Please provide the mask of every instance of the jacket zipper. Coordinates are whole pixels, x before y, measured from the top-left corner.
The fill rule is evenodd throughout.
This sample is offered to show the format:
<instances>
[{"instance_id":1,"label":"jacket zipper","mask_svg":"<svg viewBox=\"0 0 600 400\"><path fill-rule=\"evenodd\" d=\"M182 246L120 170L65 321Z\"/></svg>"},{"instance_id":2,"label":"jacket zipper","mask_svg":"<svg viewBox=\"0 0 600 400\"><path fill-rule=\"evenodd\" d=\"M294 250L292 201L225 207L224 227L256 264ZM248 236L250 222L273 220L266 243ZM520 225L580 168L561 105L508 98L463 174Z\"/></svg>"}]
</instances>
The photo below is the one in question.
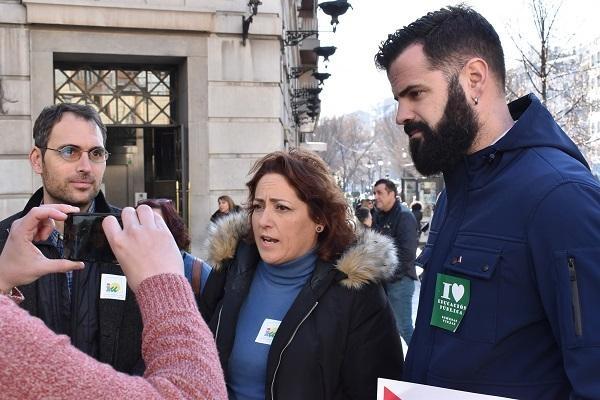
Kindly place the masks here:
<instances>
[{"instance_id":1,"label":"jacket zipper","mask_svg":"<svg viewBox=\"0 0 600 400\"><path fill-rule=\"evenodd\" d=\"M317 306L319 302L317 301L307 313L304 317L296 327L292 335L280 353L278 362L274 372L272 381L271 386L271 399L274 400L274 386L276 378L277 373L281 363L283 354L289 346L294 338L297 332L306 319L309 317L312 312Z\"/></svg>"},{"instance_id":2,"label":"jacket zipper","mask_svg":"<svg viewBox=\"0 0 600 400\"><path fill-rule=\"evenodd\" d=\"M569 257L568 260L569 275L571 286L571 299L572 303L573 319L575 330L575 335L579 337L582 335L582 325L581 312L577 280L575 260L574 257Z\"/></svg>"},{"instance_id":3,"label":"jacket zipper","mask_svg":"<svg viewBox=\"0 0 600 400\"><path fill-rule=\"evenodd\" d=\"M217 325L215 332L215 342L217 342L219 331L221 319L221 315L223 307L223 304L222 304L219 311Z\"/></svg>"}]
</instances>

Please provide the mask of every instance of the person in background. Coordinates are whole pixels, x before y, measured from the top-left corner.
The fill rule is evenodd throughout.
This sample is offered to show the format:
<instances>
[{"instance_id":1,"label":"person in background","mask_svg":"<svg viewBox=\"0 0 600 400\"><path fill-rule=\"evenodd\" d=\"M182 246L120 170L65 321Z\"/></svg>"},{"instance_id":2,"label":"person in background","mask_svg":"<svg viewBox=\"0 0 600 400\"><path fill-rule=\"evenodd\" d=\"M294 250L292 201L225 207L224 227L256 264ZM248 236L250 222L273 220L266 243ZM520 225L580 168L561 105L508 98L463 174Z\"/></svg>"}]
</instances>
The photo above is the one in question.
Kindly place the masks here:
<instances>
[{"instance_id":1,"label":"person in background","mask_svg":"<svg viewBox=\"0 0 600 400\"><path fill-rule=\"evenodd\" d=\"M378 212L373 222L373 229L377 232L393 238L396 247L400 264L394 275L386 284L386 290L395 315L398 332L408 347L413 333L412 306L413 295L415 290L415 281L418 279L414 263L418 245L417 224L413 214L408 207L401 203L397 197L397 187L393 181L382 178L375 183L374 191Z\"/></svg>"},{"instance_id":2,"label":"person in background","mask_svg":"<svg viewBox=\"0 0 600 400\"><path fill-rule=\"evenodd\" d=\"M195 295L199 295L204 287L212 268L202 260L187 252L190 245L190 237L185 223L175 208L172 199L146 199L138 201L138 206L143 204L147 205L162 217L173 236L182 255L184 264L184 274L190 283Z\"/></svg>"},{"instance_id":3,"label":"person in background","mask_svg":"<svg viewBox=\"0 0 600 400\"><path fill-rule=\"evenodd\" d=\"M373 399L376 395L378 377L400 379L403 367L403 355L392 312L381 283L392 274L398 262L392 240L374 232L356 233L346 201L325 163L315 154L301 150L269 153L258 161L250 171L248 211L224 218L209 228L208 261L214 267L200 301L200 309L214 332L231 400L264 399L295 400L318 399Z\"/></svg>"},{"instance_id":4,"label":"person in background","mask_svg":"<svg viewBox=\"0 0 600 400\"><path fill-rule=\"evenodd\" d=\"M358 220L365 228L370 229L372 225L372 217L371 213L369 209L365 207L360 207L356 210L355 215Z\"/></svg>"},{"instance_id":5,"label":"person in background","mask_svg":"<svg viewBox=\"0 0 600 400\"><path fill-rule=\"evenodd\" d=\"M0 257L0 385L2 398L27 399L55 398L68 399L88 399L105 398L108 392L112 398L187 398L224 400L228 397L215 345L210 332L197 310L193 294L181 272L182 262L175 243L165 223L147 207L125 208L122 213L123 229L113 216L102 221L107 238L126 276L131 290L136 293L144 324L142 347L147 367L144 378L129 376L118 372L109 365L100 363L72 346L67 336L55 334L39 319L32 316L14 303L24 299L16 287L38 280L43 275L83 269L84 263L58 259L47 259L32 242L46 239L54 227L54 221L64 221L69 213L79 211L76 207L55 204L34 207L21 218L14 221Z\"/></svg>"},{"instance_id":6,"label":"person in background","mask_svg":"<svg viewBox=\"0 0 600 400\"><path fill-rule=\"evenodd\" d=\"M412 382L517 399L600 399L600 381L597 367L600 363L600 184L591 172L585 158L540 101L531 94L506 104L504 53L497 32L484 17L471 8L463 5L431 12L387 37L376 56L376 64L386 71L397 107L396 121L407 133L414 167L423 175L443 173L445 188L437 202L427 244L417 261L424 269L415 332L407 354L405 379Z\"/></svg>"},{"instance_id":7,"label":"person in background","mask_svg":"<svg viewBox=\"0 0 600 400\"><path fill-rule=\"evenodd\" d=\"M226 195L223 195L218 198L218 210L212 215L210 219L213 223L232 212L236 212L240 211L240 207L235 204L231 197Z\"/></svg>"},{"instance_id":8,"label":"person in background","mask_svg":"<svg viewBox=\"0 0 600 400\"><path fill-rule=\"evenodd\" d=\"M422 204L418 201L414 201L411 205L410 207L413 214L417 222L418 231L420 232L420 229L423 216L422 208Z\"/></svg>"}]
</instances>

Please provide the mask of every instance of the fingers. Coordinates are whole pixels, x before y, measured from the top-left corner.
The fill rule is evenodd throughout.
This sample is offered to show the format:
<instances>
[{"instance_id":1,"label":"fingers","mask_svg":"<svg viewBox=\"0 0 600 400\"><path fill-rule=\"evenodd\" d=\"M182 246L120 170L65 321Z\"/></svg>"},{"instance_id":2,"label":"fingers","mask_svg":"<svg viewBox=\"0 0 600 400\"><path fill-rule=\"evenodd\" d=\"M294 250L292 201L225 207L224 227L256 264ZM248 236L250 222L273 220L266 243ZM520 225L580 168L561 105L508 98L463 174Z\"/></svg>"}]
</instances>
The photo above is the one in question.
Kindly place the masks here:
<instances>
[{"instance_id":1,"label":"fingers","mask_svg":"<svg viewBox=\"0 0 600 400\"><path fill-rule=\"evenodd\" d=\"M136 208L138 218L141 225L145 226L149 226L151 227L156 226L155 218L156 214L148 205L141 205Z\"/></svg>"},{"instance_id":2,"label":"fingers","mask_svg":"<svg viewBox=\"0 0 600 400\"><path fill-rule=\"evenodd\" d=\"M28 231L31 230L36 230L40 222L43 222L49 218L62 221L67 218L67 213L76 212L80 209L79 208L61 204L54 204L50 205L45 205L32 208L24 217L16 221L20 221L19 226L23 229Z\"/></svg>"},{"instance_id":3,"label":"fingers","mask_svg":"<svg viewBox=\"0 0 600 400\"><path fill-rule=\"evenodd\" d=\"M102 222L102 228L109 243L113 248L113 243L118 242L118 237L122 234L122 230L116 218L112 215L104 218Z\"/></svg>"},{"instance_id":4,"label":"fingers","mask_svg":"<svg viewBox=\"0 0 600 400\"><path fill-rule=\"evenodd\" d=\"M62 259L56 259L54 260L47 260L43 266L44 270L44 274L51 273L55 273L66 272L85 268L83 262L78 262Z\"/></svg>"}]
</instances>

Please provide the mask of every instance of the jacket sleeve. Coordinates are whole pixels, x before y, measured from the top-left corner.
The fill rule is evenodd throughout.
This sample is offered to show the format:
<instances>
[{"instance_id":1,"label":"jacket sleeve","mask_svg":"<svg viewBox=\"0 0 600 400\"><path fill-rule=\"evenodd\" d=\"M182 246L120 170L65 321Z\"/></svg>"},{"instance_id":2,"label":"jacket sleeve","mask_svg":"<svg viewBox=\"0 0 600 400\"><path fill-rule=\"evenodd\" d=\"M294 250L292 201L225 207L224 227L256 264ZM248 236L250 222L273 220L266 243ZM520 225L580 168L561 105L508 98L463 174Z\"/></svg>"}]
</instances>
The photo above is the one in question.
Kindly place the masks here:
<instances>
[{"instance_id":1,"label":"jacket sleeve","mask_svg":"<svg viewBox=\"0 0 600 400\"><path fill-rule=\"evenodd\" d=\"M395 242L397 249L400 268L402 271L406 271L407 269L412 267L415 259L417 246L418 245L417 224L414 215L409 211L404 211L399 213L399 222L396 226L395 238Z\"/></svg>"},{"instance_id":2,"label":"jacket sleeve","mask_svg":"<svg viewBox=\"0 0 600 400\"><path fill-rule=\"evenodd\" d=\"M402 347L399 336L396 330L394 318L385 293L381 285L372 283L361 288L354 297L352 311L353 317L350 324L347 347L342 366L342 379L345 398L350 399L372 399L376 397L377 389L377 377L400 380L402 376L404 363Z\"/></svg>"},{"instance_id":3,"label":"jacket sleeve","mask_svg":"<svg viewBox=\"0 0 600 400\"><path fill-rule=\"evenodd\" d=\"M197 311L192 292L185 278L172 275L161 275L144 280L137 293L145 325L142 349L147 366L145 378L130 376L118 372L108 365L100 363L72 346L67 336L54 334L38 319L30 316L5 296L0 296L0 384L3 395L12 398L45 398L49 397L72 398L104 398L109 392L112 397L153 399L164 398L202 398L227 399L226 389L215 345L210 332Z\"/></svg>"},{"instance_id":4,"label":"jacket sleeve","mask_svg":"<svg viewBox=\"0 0 600 400\"><path fill-rule=\"evenodd\" d=\"M565 371L573 388L572 398L600 398L600 382L596 371L600 361L600 314L597 309L600 304L600 188L592 183L567 183L558 186L541 201L539 207L529 221L528 238L538 288L547 317L558 345L561 349Z\"/></svg>"}]
</instances>

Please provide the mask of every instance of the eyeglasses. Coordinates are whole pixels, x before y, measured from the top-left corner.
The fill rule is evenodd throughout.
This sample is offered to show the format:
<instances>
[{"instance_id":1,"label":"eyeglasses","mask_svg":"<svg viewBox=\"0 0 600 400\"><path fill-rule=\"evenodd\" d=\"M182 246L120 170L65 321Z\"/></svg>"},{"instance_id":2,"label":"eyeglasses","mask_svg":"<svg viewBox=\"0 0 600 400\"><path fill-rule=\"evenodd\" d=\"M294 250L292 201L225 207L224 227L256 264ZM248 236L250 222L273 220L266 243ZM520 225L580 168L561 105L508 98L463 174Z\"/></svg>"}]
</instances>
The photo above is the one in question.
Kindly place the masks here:
<instances>
[{"instance_id":1,"label":"eyeglasses","mask_svg":"<svg viewBox=\"0 0 600 400\"><path fill-rule=\"evenodd\" d=\"M105 162L108 158L110 154L106 149L101 147L97 147L87 151L85 151L76 146L71 145L67 145L56 149L45 147L39 147L42 149L55 151L59 153L60 157L67 161L78 161L81 157L82 153L88 153L89 160L95 163L100 163Z\"/></svg>"}]
</instances>

